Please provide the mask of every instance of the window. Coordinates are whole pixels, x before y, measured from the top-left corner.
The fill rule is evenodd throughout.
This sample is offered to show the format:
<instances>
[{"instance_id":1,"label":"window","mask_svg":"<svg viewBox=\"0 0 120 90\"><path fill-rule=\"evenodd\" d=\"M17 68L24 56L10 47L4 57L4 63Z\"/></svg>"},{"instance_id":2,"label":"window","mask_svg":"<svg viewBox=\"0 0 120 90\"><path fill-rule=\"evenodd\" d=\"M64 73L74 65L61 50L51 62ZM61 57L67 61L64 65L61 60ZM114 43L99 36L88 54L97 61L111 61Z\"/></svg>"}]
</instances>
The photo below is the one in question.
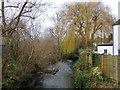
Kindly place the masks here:
<instances>
[{"instance_id":1,"label":"window","mask_svg":"<svg viewBox=\"0 0 120 90\"><path fill-rule=\"evenodd\" d=\"M107 49L104 49L104 54L107 54Z\"/></svg>"},{"instance_id":2,"label":"window","mask_svg":"<svg viewBox=\"0 0 120 90\"><path fill-rule=\"evenodd\" d=\"M120 48L118 51L118 55L120 55Z\"/></svg>"}]
</instances>

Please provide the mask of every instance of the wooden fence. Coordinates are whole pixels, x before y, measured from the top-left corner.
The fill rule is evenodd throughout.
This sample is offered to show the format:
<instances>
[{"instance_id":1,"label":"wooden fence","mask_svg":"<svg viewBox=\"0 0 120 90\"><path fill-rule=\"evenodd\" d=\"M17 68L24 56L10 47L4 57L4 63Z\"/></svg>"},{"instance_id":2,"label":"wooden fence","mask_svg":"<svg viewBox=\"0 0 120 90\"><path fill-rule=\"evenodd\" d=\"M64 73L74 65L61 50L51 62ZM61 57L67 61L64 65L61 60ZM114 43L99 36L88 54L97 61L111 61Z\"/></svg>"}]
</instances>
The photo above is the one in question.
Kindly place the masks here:
<instances>
[{"instance_id":1,"label":"wooden fence","mask_svg":"<svg viewBox=\"0 0 120 90\"><path fill-rule=\"evenodd\" d=\"M120 56L116 56L106 55L101 55L101 60L100 58L101 62L100 60L101 66L100 67L102 71L103 75L104 75L112 79L118 81L116 82L120 82Z\"/></svg>"}]
</instances>

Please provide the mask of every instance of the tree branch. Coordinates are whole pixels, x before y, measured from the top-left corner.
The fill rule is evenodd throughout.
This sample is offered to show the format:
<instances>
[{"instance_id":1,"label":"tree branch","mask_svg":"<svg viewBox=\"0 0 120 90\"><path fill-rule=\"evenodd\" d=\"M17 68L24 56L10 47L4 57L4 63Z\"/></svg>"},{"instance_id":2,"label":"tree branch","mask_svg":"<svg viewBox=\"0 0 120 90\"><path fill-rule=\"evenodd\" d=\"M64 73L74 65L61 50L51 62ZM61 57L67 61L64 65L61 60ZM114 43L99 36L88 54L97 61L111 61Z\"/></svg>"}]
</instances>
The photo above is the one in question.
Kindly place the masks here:
<instances>
[{"instance_id":1,"label":"tree branch","mask_svg":"<svg viewBox=\"0 0 120 90\"><path fill-rule=\"evenodd\" d=\"M27 17L33 19L37 18L35 17L34 17L26 15L22 15L20 16Z\"/></svg>"},{"instance_id":2,"label":"tree branch","mask_svg":"<svg viewBox=\"0 0 120 90\"><path fill-rule=\"evenodd\" d=\"M22 12L22 14L29 13L27 12L32 12L32 10L30 10Z\"/></svg>"},{"instance_id":3,"label":"tree branch","mask_svg":"<svg viewBox=\"0 0 120 90\"><path fill-rule=\"evenodd\" d=\"M22 8L18 16L17 21L15 25L14 29L17 27L20 20L20 17L24 9L28 2L28 0L26 0L26 1L22 7Z\"/></svg>"},{"instance_id":4,"label":"tree branch","mask_svg":"<svg viewBox=\"0 0 120 90\"><path fill-rule=\"evenodd\" d=\"M20 8L17 6L5 6L4 8L14 7L15 8Z\"/></svg>"},{"instance_id":5,"label":"tree branch","mask_svg":"<svg viewBox=\"0 0 120 90\"><path fill-rule=\"evenodd\" d=\"M1 12L2 14L2 22L5 28L7 24L6 24L4 11L4 1L1 3L2 5L1 9L2 8Z\"/></svg>"},{"instance_id":6,"label":"tree branch","mask_svg":"<svg viewBox=\"0 0 120 90\"><path fill-rule=\"evenodd\" d=\"M9 28L11 26L14 20L16 20L16 22L15 26L11 29L10 29L8 33L10 37L15 30L19 23L20 19L21 16L24 9L28 2L28 0L26 0L26 1L23 5L17 17L16 17L12 20L11 21L9 24ZM6 28L7 25L5 21L4 8L4 2L2 2L2 20L4 27L5 28ZM8 31L6 29L3 29L4 31L3 30L4 33Z\"/></svg>"}]
</instances>

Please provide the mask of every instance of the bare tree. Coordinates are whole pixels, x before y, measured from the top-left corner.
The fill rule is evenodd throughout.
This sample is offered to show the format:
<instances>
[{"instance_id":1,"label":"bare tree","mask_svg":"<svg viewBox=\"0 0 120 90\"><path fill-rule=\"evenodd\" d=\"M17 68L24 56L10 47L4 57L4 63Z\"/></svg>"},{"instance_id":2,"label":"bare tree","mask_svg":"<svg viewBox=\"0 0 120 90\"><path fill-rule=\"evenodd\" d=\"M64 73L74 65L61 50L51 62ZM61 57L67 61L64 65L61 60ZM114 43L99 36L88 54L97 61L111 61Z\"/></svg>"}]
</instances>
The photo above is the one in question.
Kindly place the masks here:
<instances>
[{"instance_id":1,"label":"bare tree","mask_svg":"<svg viewBox=\"0 0 120 90\"><path fill-rule=\"evenodd\" d=\"M51 18L52 24L53 22L53 27L49 28L49 31L53 37L56 42L57 48L58 48L58 52L62 55L61 47L62 47L63 40L65 36L66 32L66 31L65 27L66 29L65 23L66 25L66 21L61 17L59 13L57 13L54 15L55 16Z\"/></svg>"},{"instance_id":2,"label":"bare tree","mask_svg":"<svg viewBox=\"0 0 120 90\"><path fill-rule=\"evenodd\" d=\"M0 22L1 22L0 29L1 30L5 45L6 45L6 50L4 54L3 52L2 63L2 67L4 68L2 73L4 81L3 80L3 84L6 85L7 79L10 79L10 77L15 80L20 81L20 78L24 76L30 67L29 63L33 60L34 63L35 57L34 58L35 53L35 44L33 43L33 39L34 39L31 32L35 30L35 27L37 28L41 28L40 27L36 27L35 25L36 21L40 20L40 16L46 11L46 7L50 5L41 0L40 2L29 2L29 0L24 1L26 2L17 3L11 2L13 3L8 3L3 1L3 3L1 0L1 10L0 8L1 13ZM17 68L18 62L22 69L13 70L13 68ZM25 73L18 76L17 77L17 72ZM9 72L14 71L16 72L10 75ZM11 76L6 78L6 77L4 76L8 75ZM31 66L32 67L34 64L31 65ZM15 67L13 66L16 65Z\"/></svg>"},{"instance_id":3,"label":"bare tree","mask_svg":"<svg viewBox=\"0 0 120 90\"><path fill-rule=\"evenodd\" d=\"M46 9L45 6L49 5L41 0L40 2L29 2L29 0L24 1L26 2L20 3L12 3L14 2L10 3L5 3L4 0L3 1L3 3L1 0L1 11L2 17L1 15L2 23L2 27L1 25L2 29L2 35L6 37L11 36L18 26L20 22L20 21L24 19L26 22L27 23L29 24L28 21L37 19L38 17L44 13Z\"/></svg>"}]
</instances>

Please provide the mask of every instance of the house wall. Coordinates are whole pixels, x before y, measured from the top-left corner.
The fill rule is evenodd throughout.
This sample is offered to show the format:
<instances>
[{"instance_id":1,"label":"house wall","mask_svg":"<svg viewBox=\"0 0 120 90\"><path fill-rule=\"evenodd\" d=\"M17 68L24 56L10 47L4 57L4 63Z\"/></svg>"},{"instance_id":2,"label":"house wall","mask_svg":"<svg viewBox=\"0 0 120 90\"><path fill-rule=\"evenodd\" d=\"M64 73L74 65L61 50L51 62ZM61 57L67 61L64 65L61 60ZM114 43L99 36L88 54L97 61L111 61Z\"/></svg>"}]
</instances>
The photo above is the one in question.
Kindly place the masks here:
<instances>
[{"instance_id":1,"label":"house wall","mask_svg":"<svg viewBox=\"0 0 120 90\"><path fill-rule=\"evenodd\" d=\"M120 0L118 3L118 19L120 19Z\"/></svg>"},{"instance_id":2,"label":"house wall","mask_svg":"<svg viewBox=\"0 0 120 90\"><path fill-rule=\"evenodd\" d=\"M120 25L118 25L118 48L120 51Z\"/></svg>"},{"instance_id":3,"label":"house wall","mask_svg":"<svg viewBox=\"0 0 120 90\"><path fill-rule=\"evenodd\" d=\"M114 55L118 55L118 36L120 32L118 32L118 25L114 25L116 26L113 26L113 38L114 50ZM120 42L120 41L119 40L119 42ZM120 45L119 46L120 48Z\"/></svg>"},{"instance_id":4,"label":"house wall","mask_svg":"<svg viewBox=\"0 0 120 90\"><path fill-rule=\"evenodd\" d=\"M103 54L105 49L107 49L107 54L113 55L113 46L98 46L97 49L98 53Z\"/></svg>"}]
</instances>

